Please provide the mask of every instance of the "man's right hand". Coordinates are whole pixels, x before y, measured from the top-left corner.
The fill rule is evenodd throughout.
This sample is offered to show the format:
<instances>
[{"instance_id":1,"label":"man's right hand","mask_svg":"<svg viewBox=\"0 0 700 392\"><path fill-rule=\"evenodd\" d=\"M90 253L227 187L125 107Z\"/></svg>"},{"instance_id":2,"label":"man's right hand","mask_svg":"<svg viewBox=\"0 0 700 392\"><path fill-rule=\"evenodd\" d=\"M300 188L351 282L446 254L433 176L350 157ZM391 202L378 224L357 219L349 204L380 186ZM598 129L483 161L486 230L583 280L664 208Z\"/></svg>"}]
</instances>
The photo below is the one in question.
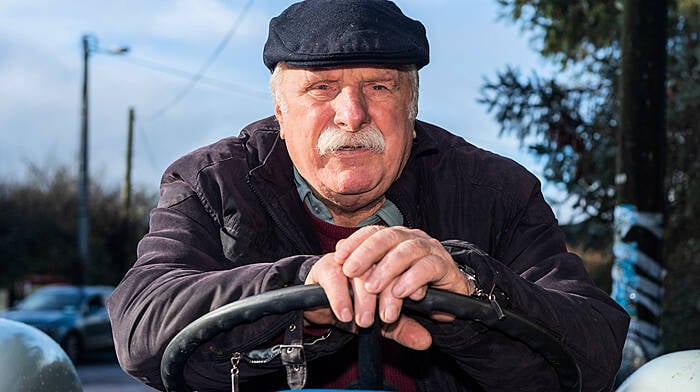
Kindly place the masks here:
<instances>
[{"instance_id":1,"label":"man's right hand","mask_svg":"<svg viewBox=\"0 0 700 392\"><path fill-rule=\"evenodd\" d=\"M329 325L335 325L337 321L344 323L349 323L353 321L353 311L352 302L349 293L349 280L344 274L342 270L342 266L335 261L334 253L330 253L325 255L319 260L315 264L310 271L306 279L305 284L311 284L318 283L324 290L329 302L331 308L321 308L305 311L304 314L305 319L314 324Z\"/></svg>"},{"instance_id":2,"label":"man's right hand","mask_svg":"<svg viewBox=\"0 0 700 392\"><path fill-rule=\"evenodd\" d=\"M334 254L330 253L323 256L312 268L305 282L307 284L319 283L323 288L329 300L330 309L325 307L304 311L304 319L310 323L318 325L333 325L345 330L356 331L353 309L375 309L377 305L377 294L368 293L364 288L364 282L362 278L349 278L342 272L342 266L335 258ZM417 350L426 350L432 343L432 339L427 330L412 318L401 315L393 323L382 325L382 335L386 338L391 339L409 348ZM366 327L381 320L375 320L373 312L357 316L356 320L361 325ZM349 293L352 288L355 301L354 305Z\"/></svg>"}]
</instances>

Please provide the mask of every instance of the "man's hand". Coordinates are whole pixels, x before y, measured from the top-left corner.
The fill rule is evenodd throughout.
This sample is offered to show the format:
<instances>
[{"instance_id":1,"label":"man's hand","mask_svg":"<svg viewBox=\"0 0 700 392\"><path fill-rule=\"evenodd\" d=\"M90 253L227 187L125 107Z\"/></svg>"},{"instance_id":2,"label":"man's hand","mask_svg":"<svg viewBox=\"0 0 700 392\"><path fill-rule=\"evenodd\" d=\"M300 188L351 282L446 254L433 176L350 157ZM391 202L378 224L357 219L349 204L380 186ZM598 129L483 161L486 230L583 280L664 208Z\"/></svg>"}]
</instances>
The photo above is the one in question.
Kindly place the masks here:
<instances>
[{"instance_id":1,"label":"man's hand","mask_svg":"<svg viewBox=\"0 0 700 392\"><path fill-rule=\"evenodd\" d=\"M304 312L304 318L315 324L335 325L336 319L342 323L348 323L352 321L353 317L352 302L349 293L349 282L348 277L343 274L340 263L336 263L333 252L325 255L317 261L310 271L305 281L305 284L311 284L318 283L324 290L329 302L332 312L325 308L316 309Z\"/></svg>"},{"instance_id":2,"label":"man's hand","mask_svg":"<svg viewBox=\"0 0 700 392\"><path fill-rule=\"evenodd\" d=\"M363 281L363 289L367 294L379 294L379 315L384 323L391 323L397 320L404 297L419 300L425 296L428 286L468 295L472 293L474 289L459 271L450 255L439 242L422 231L399 227L368 226L359 230L338 245L335 254L336 261L341 264L345 276ZM361 306L358 310L356 302L355 314L361 314L370 310ZM358 322L363 327L368 325Z\"/></svg>"},{"instance_id":3,"label":"man's hand","mask_svg":"<svg viewBox=\"0 0 700 392\"><path fill-rule=\"evenodd\" d=\"M414 320L400 314L404 297L419 300L425 296L428 286L468 295L475 290L456 267L452 258L440 243L423 232L400 227L366 226L346 239L338 243L335 253L328 254L318 261L309 274L305 283L318 283L324 288L335 317L342 322L350 322L354 314L355 323L361 327L369 327L373 324L378 298L380 319L384 322L383 335L413 349L427 349L431 343L431 338L427 330ZM304 313L308 320L315 323L333 323L331 315L321 309ZM434 315L435 320L450 321L454 317L447 315ZM349 294L348 279L354 294L354 308Z\"/></svg>"}]
</instances>

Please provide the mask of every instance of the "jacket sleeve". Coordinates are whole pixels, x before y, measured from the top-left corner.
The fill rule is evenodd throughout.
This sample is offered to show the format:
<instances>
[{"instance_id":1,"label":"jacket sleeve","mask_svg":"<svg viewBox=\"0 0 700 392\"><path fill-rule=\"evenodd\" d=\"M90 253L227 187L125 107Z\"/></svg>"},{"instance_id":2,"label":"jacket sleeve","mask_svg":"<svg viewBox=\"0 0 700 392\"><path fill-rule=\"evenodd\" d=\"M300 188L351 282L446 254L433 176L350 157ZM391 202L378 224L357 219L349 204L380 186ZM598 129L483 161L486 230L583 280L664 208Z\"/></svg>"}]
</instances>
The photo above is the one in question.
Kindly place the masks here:
<instances>
[{"instance_id":1,"label":"jacket sleeve","mask_svg":"<svg viewBox=\"0 0 700 392\"><path fill-rule=\"evenodd\" d=\"M604 292L596 287L577 256L566 251L563 235L549 207L544 200L538 186L523 207L518 210L491 257L466 241L449 241L447 249L469 249L473 251L455 253L455 261L475 269L478 286L487 292L494 288L502 293L500 301L502 306L533 321L560 336L565 347L573 356L581 370L583 391L608 391L612 386L621 358L621 352L629 321L628 315ZM498 332L481 328L473 322L469 323L459 321L452 325L428 324L437 348L453 356L466 372L473 377L487 390L528 390L529 386L536 386L535 390L558 390L558 377L544 359L521 342L515 341Z\"/></svg>"},{"instance_id":2,"label":"jacket sleeve","mask_svg":"<svg viewBox=\"0 0 700 392\"><path fill-rule=\"evenodd\" d=\"M175 335L192 321L212 310L238 299L274 289L304 283L300 279L315 261L315 256L297 256L266 262L262 260L238 267L223 256L219 228L188 186L181 182L161 186L161 200L150 216L150 231L139 243L137 261L127 273L107 302L119 363L126 372L143 382L157 388L162 388L159 369L161 358L166 346ZM252 326L237 327L235 331L199 349L196 354L204 360L188 362L186 377L191 385L216 386L218 381L230 379L229 353L262 343L274 337L293 320L294 314L277 316L266 316Z\"/></svg>"}]
</instances>

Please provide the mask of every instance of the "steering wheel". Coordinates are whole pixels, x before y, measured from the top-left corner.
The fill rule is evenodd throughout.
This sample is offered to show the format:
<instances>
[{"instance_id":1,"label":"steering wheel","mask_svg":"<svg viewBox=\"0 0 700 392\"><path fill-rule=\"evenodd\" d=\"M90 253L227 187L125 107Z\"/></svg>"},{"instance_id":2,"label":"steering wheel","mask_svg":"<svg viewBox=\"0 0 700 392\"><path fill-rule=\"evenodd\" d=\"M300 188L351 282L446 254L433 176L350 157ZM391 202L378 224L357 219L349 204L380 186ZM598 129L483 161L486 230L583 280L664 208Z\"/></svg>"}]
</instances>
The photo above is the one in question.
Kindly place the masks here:
<instances>
[{"instance_id":1,"label":"steering wheel","mask_svg":"<svg viewBox=\"0 0 700 392\"><path fill-rule=\"evenodd\" d=\"M195 320L179 332L167 346L161 361L161 378L166 390L171 392L192 390L186 385L183 374L186 361L198 347L221 333L228 331L241 324L253 322L264 316L329 305L323 289L317 284L296 286L270 291L230 303L208 313ZM428 289L425 298L420 301L404 300L404 308L422 313L434 311L449 313L462 320L474 320L523 343L544 357L557 373L563 391L581 391L581 372L575 360L563 345L561 337L515 313L504 309L502 318L496 313L489 302L471 297L435 289ZM377 326L372 333L360 332L359 355L362 363L363 348L370 351L379 345L366 342L379 334ZM360 368L360 384L364 373ZM371 357L367 362L373 362Z\"/></svg>"}]
</instances>

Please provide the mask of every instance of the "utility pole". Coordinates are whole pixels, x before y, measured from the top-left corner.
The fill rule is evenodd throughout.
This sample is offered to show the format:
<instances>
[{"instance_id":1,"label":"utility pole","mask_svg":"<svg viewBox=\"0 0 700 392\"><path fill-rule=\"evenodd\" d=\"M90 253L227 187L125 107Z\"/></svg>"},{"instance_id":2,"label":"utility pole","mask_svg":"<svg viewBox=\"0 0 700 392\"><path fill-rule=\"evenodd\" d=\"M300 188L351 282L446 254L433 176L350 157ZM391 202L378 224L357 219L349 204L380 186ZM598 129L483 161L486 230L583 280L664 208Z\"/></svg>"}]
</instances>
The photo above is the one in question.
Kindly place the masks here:
<instances>
[{"instance_id":1,"label":"utility pole","mask_svg":"<svg viewBox=\"0 0 700 392\"><path fill-rule=\"evenodd\" d=\"M77 276L77 284L82 285L86 283L87 273L87 269L89 261L88 238L89 227L88 210L88 195L89 181L88 160L89 156L88 151L88 70L90 51L90 40L88 35L83 35L82 39L83 55L83 73L82 96L80 147L79 181L78 194L78 244L79 270Z\"/></svg>"},{"instance_id":2,"label":"utility pole","mask_svg":"<svg viewBox=\"0 0 700 392\"><path fill-rule=\"evenodd\" d=\"M101 50L97 44L97 38L87 34L82 36L83 62L82 104L81 117L80 148L80 155L78 187L78 209L77 236L79 263L74 279L78 285L83 285L87 283L89 264L89 165L89 115L88 106L89 102L88 93L88 69L90 54L94 52L113 54L123 54L129 51L129 47L119 47L108 50Z\"/></svg>"},{"instance_id":3,"label":"utility pole","mask_svg":"<svg viewBox=\"0 0 700 392\"><path fill-rule=\"evenodd\" d=\"M643 364L661 353L659 321L661 314L661 302L665 272L662 261L663 215L665 200L664 183L666 131L665 120L665 93L667 0L625 0L623 15L620 129L617 136L616 191L614 255L612 296L632 316L623 354L622 366L618 375L619 383Z\"/></svg>"},{"instance_id":4,"label":"utility pole","mask_svg":"<svg viewBox=\"0 0 700 392\"><path fill-rule=\"evenodd\" d=\"M124 181L122 189L122 209L121 252L120 256L122 265L122 272L126 272L131 264L129 259L130 255L131 231L130 232L131 212L131 196L132 192L131 187L132 158L133 144L133 135L135 115L133 107L130 106L128 116L127 143L126 156L126 167Z\"/></svg>"},{"instance_id":5,"label":"utility pole","mask_svg":"<svg viewBox=\"0 0 700 392\"><path fill-rule=\"evenodd\" d=\"M133 107L130 107L128 117L127 141L126 158L126 168L124 181L122 190L123 214L125 220L129 219L131 200L131 178L132 166L133 132L134 122L135 116Z\"/></svg>"}]
</instances>

